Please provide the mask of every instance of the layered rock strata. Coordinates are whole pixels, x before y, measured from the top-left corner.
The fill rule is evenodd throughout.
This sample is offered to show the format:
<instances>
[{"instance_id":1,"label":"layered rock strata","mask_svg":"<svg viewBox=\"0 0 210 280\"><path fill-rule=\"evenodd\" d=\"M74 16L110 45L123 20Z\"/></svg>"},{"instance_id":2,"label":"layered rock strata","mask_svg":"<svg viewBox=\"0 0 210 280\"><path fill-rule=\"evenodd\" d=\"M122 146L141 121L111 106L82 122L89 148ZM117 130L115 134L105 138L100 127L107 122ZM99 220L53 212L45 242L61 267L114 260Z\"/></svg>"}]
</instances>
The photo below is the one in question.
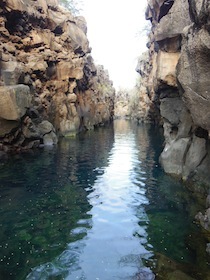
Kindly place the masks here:
<instances>
[{"instance_id":1,"label":"layered rock strata","mask_svg":"<svg viewBox=\"0 0 210 280\"><path fill-rule=\"evenodd\" d=\"M156 120L164 126L165 146L160 158L160 162L167 173L173 174L179 176L188 181L197 182L197 189L203 193L207 191L210 184L210 100L210 82L209 78L210 60L210 2L207 0L193 0L189 1L185 0L148 0L148 7L146 13L146 18L151 21L152 26L148 44L148 59L140 59L137 70L143 78L142 82L145 89L141 93L142 96L146 96L150 101L147 107L150 114L150 120ZM147 112L143 118L149 117Z\"/></svg>"},{"instance_id":2,"label":"layered rock strata","mask_svg":"<svg viewBox=\"0 0 210 280\"><path fill-rule=\"evenodd\" d=\"M87 30L85 19L81 17L74 17L70 12L58 5L57 0L23 0L19 1L13 0L2 0L0 4L0 122L0 143L3 150L30 148L42 144L56 144L58 136L66 136L74 134L82 130L92 128L96 125L104 124L112 119L113 113L114 89L106 71L100 66L96 66L91 56L91 51L86 34Z\"/></svg>"}]
</instances>

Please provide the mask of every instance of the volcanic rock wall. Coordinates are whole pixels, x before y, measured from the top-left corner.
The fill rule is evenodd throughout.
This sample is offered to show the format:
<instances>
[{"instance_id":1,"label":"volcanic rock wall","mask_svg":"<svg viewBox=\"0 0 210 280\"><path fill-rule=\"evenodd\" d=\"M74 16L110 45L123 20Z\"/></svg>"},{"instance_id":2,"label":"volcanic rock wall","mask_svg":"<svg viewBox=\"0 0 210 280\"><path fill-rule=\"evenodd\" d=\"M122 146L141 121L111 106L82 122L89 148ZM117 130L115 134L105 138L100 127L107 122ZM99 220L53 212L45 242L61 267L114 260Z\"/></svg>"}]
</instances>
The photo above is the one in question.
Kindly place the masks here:
<instances>
[{"instance_id":1,"label":"volcanic rock wall","mask_svg":"<svg viewBox=\"0 0 210 280\"><path fill-rule=\"evenodd\" d=\"M100 66L96 67L91 56L89 44L86 34L87 29L85 19L81 17L74 17L70 12L58 5L57 0L1 0L0 5L0 148L3 150L31 148L43 144L55 144L58 136L66 136L74 134L82 130L92 128L96 125L103 124L111 120L113 115L114 89L106 71Z\"/></svg>"},{"instance_id":2,"label":"volcanic rock wall","mask_svg":"<svg viewBox=\"0 0 210 280\"><path fill-rule=\"evenodd\" d=\"M141 95L149 98L150 102L147 102L148 111L143 118L148 118L148 112L151 120L161 123L164 128L165 146L160 158L160 162L167 173L173 174L181 177L185 180L198 182L193 186L202 192L206 192L210 184L210 83L209 75L210 71L210 2L207 0L148 0L148 7L146 13L146 18L151 21L152 27L149 37L148 48L148 59L140 58L137 70L142 77L142 90Z\"/></svg>"}]
</instances>

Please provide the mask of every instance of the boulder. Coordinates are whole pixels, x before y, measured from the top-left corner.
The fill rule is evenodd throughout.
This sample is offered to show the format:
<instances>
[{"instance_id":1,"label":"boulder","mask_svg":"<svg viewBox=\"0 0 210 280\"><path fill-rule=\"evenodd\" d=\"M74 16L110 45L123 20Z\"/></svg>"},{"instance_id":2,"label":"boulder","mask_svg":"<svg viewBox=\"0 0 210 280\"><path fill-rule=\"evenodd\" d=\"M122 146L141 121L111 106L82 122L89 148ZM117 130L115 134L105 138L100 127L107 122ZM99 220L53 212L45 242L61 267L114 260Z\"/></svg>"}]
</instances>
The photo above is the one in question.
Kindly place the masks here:
<instances>
[{"instance_id":1,"label":"boulder","mask_svg":"<svg viewBox=\"0 0 210 280\"><path fill-rule=\"evenodd\" d=\"M70 37L71 41L71 44L75 52L88 53L89 53L89 44L86 36L82 29L79 28L75 23L71 22L66 22L64 28L66 31L67 36Z\"/></svg>"},{"instance_id":2,"label":"boulder","mask_svg":"<svg viewBox=\"0 0 210 280\"><path fill-rule=\"evenodd\" d=\"M197 137L194 134L192 142L186 156L185 163L184 162L183 176L185 179L189 176L191 172L195 171L196 169L200 164L202 160L203 160L207 153L206 146L206 139Z\"/></svg>"},{"instance_id":3,"label":"boulder","mask_svg":"<svg viewBox=\"0 0 210 280\"><path fill-rule=\"evenodd\" d=\"M83 65L82 61L78 60L79 61L62 61L58 63L57 68L57 78L60 80L67 80L70 78L74 78L78 80L82 79L83 75Z\"/></svg>"},{"instance_id":4,"label":"boulder","mask_svg":"<svg viewBox=\"0 0 210 280\"><path fill-rule=\"evenodd\" d=\"M31 106L31 102L32 98L31 96L29 87L25 85L16 85L14 86L0 87L0 118L7 120L19 121L18 120L25 114L27 109Z\"/></svg>"},{"instance_id":5,"label":"boulder","mask_svg":"<svg viewBox=\"0 0 210 280\"><path fill-rule=\"evenodd\" d=\"M185 155L188 149L190 141L190 138L181 138L169 144L166 144L162 153L161 154L160 158L160 162L164 169L166 173L168 173L176 175L181 176L183 172L184 161Z\"/></svg>"},{"instance_id":6,"label":"boulder","mask_svg":"<svg viewBox=\"0 0 210 280\"><path fill-rule=\"evenodd\" d=\"M196 279L191 277L183 272L178 270L177 270L173 272L172 272L167 275L167 280L179 280L177 279L182 280L196 280Z\"/></svg>"},{"instance_id":7,"label":"boulder","mask_svg":"<svg viewBox=\"0 0 210 280\"><path fill-rule=\"evenodd\" d=\"M195 218L201 225L204 229L209 230L210 230L210 208L208 208L203 215L200 211L195 217Z\"/></svg>"},{"instance_id":8,"label":"boulder","mask_svg":"<svg viewBox=\"0 0 210 280\"><path fill-rule=\"evenodd\" d=\"M49 22L49 26L51 30L58 33L58 32L63 33L64 31L64 26L66 21L70 21L74 22L74 18L68 10L65 11L60 9L49 9L48 12Z\"/></svg>"},{"instance_id":9,"label":"boulder","mask_svg":"<svg viewBox=\"0 0 210 280\"><path fill-rule=\"evenodd\" d=\"M53 131L54 131L54 127L53 126L49 121L46 120L42 121L39 125L38 123L38 128L41 134L41 135L45 136L43 135L48 134Z\"/></svg>"},{"instance_id":10,"label":"boulder","mask_svg":"<svg viewBox=\"0 0 210 280\"><path fill-rule=\"evenodd\" d=\"M175 139L190 137L190 132L192 128L192 122L191 117L184 103L180 97L175 97L173 98L165 98L161 99L160 108L160 112L163 119L164 134L165 138L167 144L173 144Z\"/></svg>"},{"instance_id":11,"label":"boulder","mask_svg":"<svg viewBox=\"0 0 210 280\"><path fill-rule=\"evenodd\" d=\"M56 145L58 141L58 139L55 133L56 132L51 131L50 133L45 134L43 138L43 142L44 146L49 146Z\"/></svg>"}]
</instances>

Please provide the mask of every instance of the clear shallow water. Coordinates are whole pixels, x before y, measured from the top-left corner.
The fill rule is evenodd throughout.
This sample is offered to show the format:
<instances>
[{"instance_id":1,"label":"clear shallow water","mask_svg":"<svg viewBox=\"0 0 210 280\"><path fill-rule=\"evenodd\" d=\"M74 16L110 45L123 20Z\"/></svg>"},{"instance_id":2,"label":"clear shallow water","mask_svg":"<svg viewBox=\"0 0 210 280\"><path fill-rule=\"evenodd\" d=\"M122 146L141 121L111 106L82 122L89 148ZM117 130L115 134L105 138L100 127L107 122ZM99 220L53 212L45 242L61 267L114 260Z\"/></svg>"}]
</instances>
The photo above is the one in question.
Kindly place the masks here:
<instances>
[{"instance_id":1,"label":"clear shallow water","mask_svg":"<svg viewBox=\"0 0 210 280\"><path fill-rule=\"evenodd\" d=\"M27 279L31 280L58 279L83 279L90 280L99 279L103 280L120 279L139 279L146 280L155 279L153 268L157 252L176 261L196 265L196 255L186 244L186 237L197 230L192 224L192 216L197 210L193 199L182 185L162 172L158 163L158 158L161 148L161 138L158 130L151 126L138 126L125 121L116 121L113 127L99 129L71 139L63 139L57 148L33 152L27 154L14 156L8 160L2 161L0 167L0 279Z\"/></svg>"}]
</instances>

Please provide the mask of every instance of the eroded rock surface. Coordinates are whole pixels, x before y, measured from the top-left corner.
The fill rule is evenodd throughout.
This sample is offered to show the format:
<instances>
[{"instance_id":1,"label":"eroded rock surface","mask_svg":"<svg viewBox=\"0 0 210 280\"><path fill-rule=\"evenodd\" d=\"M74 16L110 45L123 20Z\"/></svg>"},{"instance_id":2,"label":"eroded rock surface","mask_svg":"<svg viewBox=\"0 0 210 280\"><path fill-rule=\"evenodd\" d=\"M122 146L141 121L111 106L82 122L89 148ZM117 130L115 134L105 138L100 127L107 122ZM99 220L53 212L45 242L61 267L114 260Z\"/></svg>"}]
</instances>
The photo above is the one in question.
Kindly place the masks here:
<instances>
[{"instance_id":1,"label":"eroded rock surface","mask_svg":"<svg viewBox=\"0 0 210 280\"><path fill-rule=\"evenodd\" d=\"M41 0L37 1L27 0L16 1L12 0L3 0L0 4L0 121L0 135L1 149L6 150L13 148L19 149L28 148L42 144L48 145L57 143L57 137L75 134L82 130L93 128L96 125L102 125L112 119L113 113L114 91L107 72L101 66L97 67L94 63L86 34L87 30L85 19L81 17L75 17L67 10L58 5L57 0Z\"/></svg>"},{"instance_id":2,"label":"eroded rock surface","mask_svg":"<svg viewBox=\"0 0 210 280\"><path fill-rule=\"evenodd\" d=\"M146 13L146 18L151 21L152 26L148 44L148 58L140 59L137 69L142 78L142 86L147 89L141 91L141 95L149 98L150 102L144 103L143 108L147 106L147 113L142 117L147 119L149 114L151 121L157 121L164 126L165 146L160 158L160 162L166 172L172 174L182 177L182 179L197 183L207 187L203 187L204 193L210 185L210 176L209 172L210 164L210 154L209 152L210 142L209 138L210 134L210 85L209 75L210 63L210 2L207 0L190 1L184 0L160 0L158 1L148 0L148 7Z\"/></svg>"}]
</instances>

